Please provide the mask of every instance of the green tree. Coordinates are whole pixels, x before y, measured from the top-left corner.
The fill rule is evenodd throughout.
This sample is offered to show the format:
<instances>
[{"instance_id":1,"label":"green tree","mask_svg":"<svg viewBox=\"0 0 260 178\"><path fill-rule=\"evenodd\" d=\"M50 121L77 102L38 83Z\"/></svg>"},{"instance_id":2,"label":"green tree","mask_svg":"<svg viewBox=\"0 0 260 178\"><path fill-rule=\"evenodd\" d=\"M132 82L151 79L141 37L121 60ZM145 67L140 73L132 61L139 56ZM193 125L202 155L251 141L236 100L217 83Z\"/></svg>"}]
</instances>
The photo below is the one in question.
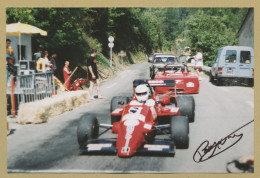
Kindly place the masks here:
<instances>
[{"instance_id":1,"label":"green tree","mask_svg":"<svg viewBox=\"0 0 260 178\"><path fill-rule=\"evenodd\" d=\"M190 14L187 19L185 19L186 30L184 30L181 36L186 39L184 44L190 46L192 49L199 48L203 53L205 63L207 64L213 61L219 48L228 45L238 45L238 40L237 33L240 26L247 10L248 9L241 9L235 8L237 9L225 8L210 8L206 9L197 9L192 15Z\"/></svg>"}]
</instances>

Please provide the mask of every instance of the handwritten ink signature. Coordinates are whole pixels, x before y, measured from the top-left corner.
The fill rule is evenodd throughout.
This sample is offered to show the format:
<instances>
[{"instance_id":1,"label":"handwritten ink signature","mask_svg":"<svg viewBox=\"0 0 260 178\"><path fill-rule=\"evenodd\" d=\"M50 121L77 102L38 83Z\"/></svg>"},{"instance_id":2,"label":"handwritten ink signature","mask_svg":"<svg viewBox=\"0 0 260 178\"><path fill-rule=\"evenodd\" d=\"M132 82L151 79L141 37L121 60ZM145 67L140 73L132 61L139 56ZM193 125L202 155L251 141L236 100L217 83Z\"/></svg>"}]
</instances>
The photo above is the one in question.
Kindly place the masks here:
<instances>
[{"instance_id":1,"label":"handwritten ink signature","mask_svg":"<svg viewBox=\"0 0 260 178\"><path fill-rule=\"evenodd\" d=\"M216 142L215 142L211 145L209 145L209 142L210 141L206 140L198 147L193 156L193 160L198 163L201 162L203 162L223 152L233 146L242 139L243 135L243 133L237 134L235 133L239 130L253 122L255 121L253 120L252 120L239 128L225 137ZM227 143L232 141L231 145L228 145ZM223 148L224 146L224 150Z\"/></svg>"}]
</instances>

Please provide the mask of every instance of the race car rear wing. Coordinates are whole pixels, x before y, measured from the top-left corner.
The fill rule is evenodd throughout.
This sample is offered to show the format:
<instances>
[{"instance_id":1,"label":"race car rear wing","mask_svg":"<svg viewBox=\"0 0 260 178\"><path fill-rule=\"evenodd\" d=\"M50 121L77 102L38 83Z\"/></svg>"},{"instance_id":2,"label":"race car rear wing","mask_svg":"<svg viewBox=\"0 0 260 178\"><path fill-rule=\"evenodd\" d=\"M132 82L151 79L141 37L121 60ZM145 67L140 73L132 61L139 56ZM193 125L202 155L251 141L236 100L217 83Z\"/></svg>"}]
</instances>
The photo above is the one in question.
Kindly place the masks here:
<instances>
[{"instance_id":1,"label":"race car rear wing","mask_svg":"<svg viewBox=\"0 0 260 178\"><path fill-rule=\"evenodd\" d=\"M175 85L175 80L171 79L164 79L166 80L158 79L153 80L145 79L136 79L138 80L134 80L133 82L133 86L135 89L138 85L143 84L148 84L152 87L165 87L163 86L168 87L174 87Z\"/></svg>"},{"instance_id":2,"label":"race car rear wing","mask_svg":"<svg viewBox=\"0 0 260 178\"><path fill-rule=\"evenodd\" d=\"M152 87L158 87L156 86L164 87L162 86L168 87L172 87L173 86L174 88L175 84L175 81L173 80L168 79L166 80L162 80L158 79L160 80L148 80L148 84Z\"/></svg>"}]
</instances>

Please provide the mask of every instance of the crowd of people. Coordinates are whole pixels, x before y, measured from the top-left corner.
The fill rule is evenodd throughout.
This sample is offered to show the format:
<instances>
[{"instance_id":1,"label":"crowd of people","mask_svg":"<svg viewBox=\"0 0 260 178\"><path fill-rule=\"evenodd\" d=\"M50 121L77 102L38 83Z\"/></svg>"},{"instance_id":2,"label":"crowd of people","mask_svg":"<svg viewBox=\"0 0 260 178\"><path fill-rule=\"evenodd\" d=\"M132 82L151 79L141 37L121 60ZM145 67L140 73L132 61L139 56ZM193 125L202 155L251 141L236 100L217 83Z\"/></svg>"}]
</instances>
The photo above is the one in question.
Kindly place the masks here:
<instances>
[{"instance_id":1,"label":"crowd of people","mask_svg":"<svg viewBox=\"0 0 260 178\"><path fill-rule=\"evenodd\" d=\"M56 59L57 55L56 52L52 52L49 58L49 53L46 49L45 52L43 49L39 48L37 52L33 54L33 59L36 63L36 72L39 73L53 72L53 74L56 74L57 72L57 68ZM65 61L65 63L63 69L63 75L64 83L63 85L69 90L70 90L71 80L71 76L70 76L72 72L69 67L69 61Z\"/></svg>"},{"instance_id":2,"label":"crowd of people","mask_svg":"<svg viewBox=\"0 0 260 178\"><path fill-rule=\"evenodd\" d=\"M96 85L98 97L96 98L101 99L105 98L101 95L99 77L97 67L97 53L98 53L96 49L92 49L90 57L87 60L86 64L88 68L88 76L90 81L89 94L90 100L95 100L93 93L94 85ZM34 55L34 59L36 62L36 71L39 73L51 72L51 71L55 74L56 69L57 71L57 67L55 59L57 56L56 52L51 53L50 58L49 60L48 55L48 51L44 51L40 48ZM62 70L63 72L64 86L68 89L70 89L71 83L71 78L72 72L69 67L70 62L67 60Z\"/></svg>"},{"instance_id":3,"label":"crowd of people","mask_svg":"<svg viewBox=\"0 0 260 178\"><path fill-rule=\"evenodd\" d=\"M57 55L55 52L52 52L50 56L51 56L50 59L48 58L49 54L49 52L45 50L44 52L42 49L39 49L38 52L34 53L34 60L36 63L36 71L39 73L51 72L52 70L53 74L57 68L56 62L55 59Z\"/></svg>"}]
</instances>

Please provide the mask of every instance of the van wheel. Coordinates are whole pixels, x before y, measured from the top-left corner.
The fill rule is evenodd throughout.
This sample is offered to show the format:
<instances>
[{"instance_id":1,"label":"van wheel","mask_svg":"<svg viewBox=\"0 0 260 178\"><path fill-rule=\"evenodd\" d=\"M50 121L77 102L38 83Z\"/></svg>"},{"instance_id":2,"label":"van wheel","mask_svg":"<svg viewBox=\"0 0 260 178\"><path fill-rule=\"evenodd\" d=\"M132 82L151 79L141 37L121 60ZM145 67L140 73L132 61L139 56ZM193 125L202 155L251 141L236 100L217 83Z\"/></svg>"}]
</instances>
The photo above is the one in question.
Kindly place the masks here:
<instances>
[{"instance_id":1,"label":"van wheel","mask_svg":"<svg viewBox=\"0 0 260 178\"><path fill-rule=\"evenodd\" d=\"M217 81L217 86L222 86L223 85L223 81L222 78L218 78Z\"/></svg>"},{"instance_id":2,"label":"van wheel","mask_svg":"<svg viewBox=\"0 0 260 178\"><path fill-rule=\"evenodd\" d=\"M249 87L253 87L254 85L254 79L249 79L248 81L248 85Z\"/></svg>"},{"instance_id":3,"label":"van wheel","mask_svg":"<svg viewBox=\"0 0 260 178\"><path fill-rule=\"evenodd\" d=\"M211 71L209 77L209 82L213 82L214 79L211 73Z\"/></svg>"}]
</instances>

